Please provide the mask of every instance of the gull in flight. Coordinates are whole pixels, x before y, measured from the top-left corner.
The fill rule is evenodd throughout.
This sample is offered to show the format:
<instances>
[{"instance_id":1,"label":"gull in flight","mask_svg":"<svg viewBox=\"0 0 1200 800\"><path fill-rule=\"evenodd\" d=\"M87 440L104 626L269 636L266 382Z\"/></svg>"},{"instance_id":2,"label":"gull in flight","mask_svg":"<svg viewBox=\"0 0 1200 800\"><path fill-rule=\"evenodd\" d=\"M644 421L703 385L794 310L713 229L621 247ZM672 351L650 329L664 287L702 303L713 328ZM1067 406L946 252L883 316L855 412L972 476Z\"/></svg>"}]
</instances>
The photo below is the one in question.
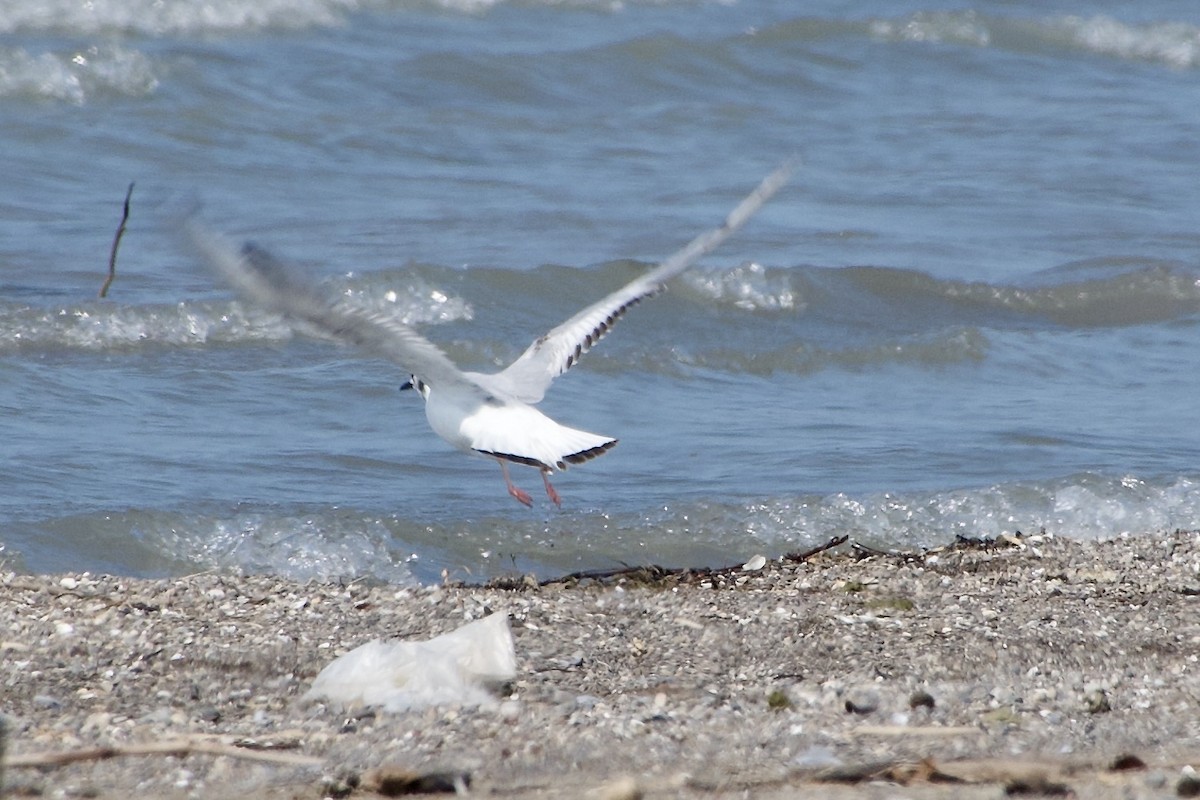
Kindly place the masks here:
<instances>
[{"instance_id":1,"label":"gull in flight","mask_svg":"<svg viewBox=\"0 0 1200 800\"><path fill-rule=\"evenodd\" d=\"M723 224L700 235L656 267L536 339L512 364L495 374L461 371L437 346L391 315L330 299L295 278L283 265L252 243L239 248L192 217L186 223L192 241L211 266L228 281L245 300L308 325L320 333L393 361L411 376L402 388L413 388L425 399L427 420L435 433L457 448L495 459L500 465L509 494L524 505L532 506L532 496L512 483L507 462L531 466L540 470L549 499L561 507L561 498L548 479L552 471L593 459L617 445L617 439L563 426L534 408L553 380L574 365L633 305L664 290L666 283L731 236L788 180L794 167L789 161L770 174L728 215Z\"/></svg>"}]
</instances>

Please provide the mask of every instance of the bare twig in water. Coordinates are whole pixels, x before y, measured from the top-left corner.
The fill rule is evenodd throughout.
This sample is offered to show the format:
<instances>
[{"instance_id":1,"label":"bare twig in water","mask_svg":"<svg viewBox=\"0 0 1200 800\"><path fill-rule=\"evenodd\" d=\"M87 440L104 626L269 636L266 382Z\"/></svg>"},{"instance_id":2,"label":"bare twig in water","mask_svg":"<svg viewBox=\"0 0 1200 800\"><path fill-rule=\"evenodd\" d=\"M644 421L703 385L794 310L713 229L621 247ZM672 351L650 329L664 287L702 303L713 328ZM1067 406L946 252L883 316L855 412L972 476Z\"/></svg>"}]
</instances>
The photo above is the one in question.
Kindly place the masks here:
<instances>
[{"instance_id":1,"label":"bare twig in water","mask_svg":"<svg viewBox=\"0 0 1200 800\"><path fill-rule=\"evenodd\" d=\"M99 292L99 298L105 298L109 289L115 278L116 270L116 259L119 246L127 225L130 211L130 200L135 183L131 182L128 187L124 201L122 218L115 233L110 253L107 276Z\"/></svg>"},{"instance_id":2,"label":"bare twig in water","mask_svg":"<svg viewBox=\"0 0 1200 800\"><path fill-rule=\"evenodd\" d=\"M323 763L321 759L300 754L252 749L223 741L214 737L188 737L141 744L120 745L84 748L66 751L10 755L5 763L8 768L35 767L41 768L59 766L82 761L102 760L125 756L206 754L281 764L301 766L314 766Z\"/></svg>"}]
</instances>

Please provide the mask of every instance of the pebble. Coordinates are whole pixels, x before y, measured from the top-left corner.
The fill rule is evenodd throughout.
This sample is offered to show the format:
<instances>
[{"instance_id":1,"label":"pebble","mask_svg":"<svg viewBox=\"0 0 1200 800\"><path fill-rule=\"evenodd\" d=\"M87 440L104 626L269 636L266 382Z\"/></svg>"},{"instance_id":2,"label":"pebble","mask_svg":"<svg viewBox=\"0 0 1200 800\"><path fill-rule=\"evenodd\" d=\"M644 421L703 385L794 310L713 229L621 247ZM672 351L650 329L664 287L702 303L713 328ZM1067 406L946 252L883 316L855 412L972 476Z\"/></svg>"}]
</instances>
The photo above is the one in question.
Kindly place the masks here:
<instances>
[{"instance_id":1,"label":"pebble","mask_svg":"<svg viewBox=\"0 0 1200 800\"><path fill-rule=\"evenodd\" d=\"M1178 797L1185 798L1191 798L1200 797L1200 777L1191 765L1183 768L1180 776L1176 784L1175 792Z\"/></svg>"},{"instance_id":2,"label":"pebble","mask_svg":"<svg viewBox=\"0 0 1200 800\"><path fill-rule=\"evenodd\" d=\"M55 697L44 694L38 694L33 696L32 703L35 708L50 710L58 710L62 708L62 702Z\"/></svg>"},{"instance_id":3,"label":"pebble","mask_svg":"<svg viewBox=\"0 0 1200 800\"><path fill-rule=\"evenodd\" d=\"M637 780L629 776L624 776L597 787L591 795L596 800L642 800L644 793Z\"/></svg>"},{"instance_id":4,"label":"pebble","mask_svg":"<svg viewBox=\"0 0 1200 800\"><path fill-rule=\"evenodd\" d=\"M521 703L516 700L509 699L500 703L497 712L500 718L507 722L515 722L521 717Z\"/></svg>"},{"instance_id":5,"label":"pebble","mask_svg":"<svg viewBox=\"0 0 1200 800\"><path fill-rule=\"evenodd\" d=\"M221 720L221 712L214 707L210 706L201 706L195 710L194 714L196 719L211 723L215 723Z\"/></svg>"},{"instance_id":6,"label":"pebble","mask_svg":"<svg viewBox=\"0 0 1200 800\"><path fill-rule=\"evenodd\" d=\"M1086 694L1084 698L1084 706L1086 711L1090 714L1098 714L1110 712L1112 708L1108 694L1103 689L1096 689Z\"/></svg>"},{"instance_id":7,"label":"pebble","mask_svg":"<svg viewBox=\"0 0 1200 800\"><path fill-rule=\"evenodd\" d=\"M873 713L879 708L881 700L879 692L873 689L860 689L851 690L847 693L844 704L845 710L850 713L861 715L867 715Z\"/></svg>"},{"instance_id":8,"label":"pebble","mask_svg":"<svg viewBox=\"0 0 1200 800\"><path fill-rule=\"evenodd\" d=\"M911 694L909 700L909 707L914 710L921 708L931 711L935 708L935 699L931 694L923 690L919 690Z\"/></svg>"}]
</instances>

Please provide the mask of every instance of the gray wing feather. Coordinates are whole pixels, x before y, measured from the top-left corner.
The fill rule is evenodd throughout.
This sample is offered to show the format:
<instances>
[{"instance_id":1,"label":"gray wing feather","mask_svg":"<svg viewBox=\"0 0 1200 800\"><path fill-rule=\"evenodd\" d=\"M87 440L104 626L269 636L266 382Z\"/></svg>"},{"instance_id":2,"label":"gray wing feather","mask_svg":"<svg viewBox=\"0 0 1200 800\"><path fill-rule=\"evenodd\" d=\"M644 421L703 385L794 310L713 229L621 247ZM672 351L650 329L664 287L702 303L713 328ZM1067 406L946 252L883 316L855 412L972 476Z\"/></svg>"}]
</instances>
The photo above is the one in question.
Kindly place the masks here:
<instances>
[{"instance_id":1,"label":"gray wing feather","mask_svg":"<svg viewBox=\"0 0 1200 800\"><path fill-rule=\"evenodd\" d=\"M769 174L727 217L722 225L700 235L656 267L605 298L583 310L536 340L510 366L489 378L488 385L530 404L540 401L553 379L567 371L593 346L608 333L611 328L632 306L664 289L666 282L685 270L698 259L716 248L735 232L769 200L788 180L796 166L794 161L788 161Z\"/></svg>"},{"instance_id":2,"label":"gray wing feather","mask_svg":"<svg viewBox=\"0 0 1200 800\"><path fill-rule=\"evenodd\" d=\"M286 267L261 248L248 244L239 249L225 237L204 227L192 218L185 224L193 243L211 266L247 301L290 318L299 320L336 340L362 348L393 363L433 384L472 384L438 347L395 318L340 302L329 302L307 285L297 280Z\"/></svg>"}]
</instances>

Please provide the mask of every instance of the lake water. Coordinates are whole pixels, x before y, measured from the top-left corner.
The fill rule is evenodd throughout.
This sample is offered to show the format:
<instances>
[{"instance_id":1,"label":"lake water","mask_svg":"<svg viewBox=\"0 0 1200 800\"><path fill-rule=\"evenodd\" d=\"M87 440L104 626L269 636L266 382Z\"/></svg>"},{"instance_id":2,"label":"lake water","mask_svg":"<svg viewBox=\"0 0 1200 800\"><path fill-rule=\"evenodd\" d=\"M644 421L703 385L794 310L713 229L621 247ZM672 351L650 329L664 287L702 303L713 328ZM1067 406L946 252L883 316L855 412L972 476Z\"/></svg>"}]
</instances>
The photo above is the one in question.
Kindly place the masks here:
<instances>
[{"instance_id":1,"label":"lake water","mask_svg":"<svg viewBox=\"0 0 1200 800\"><path fill-rule=\"evenodd\" d=\"M841 533L877 546L918 547L1017 530L1086 538L1200 527L1200 8L1193 3L916 3L527 0L216 0L202 4L128 0L0 2L0 563L26 571L85 570L155 576L214 569L423 582L642 564L717 565L808 547ZM429 430L419 398L397 390L407 376L388 363L295 335L283 321L242 306L201 264L179 233L179 212L199 201L211 226L257 243L323 279L328 290L392 309L469 368L492 369L510 361L535 337L712 226L769 171L792 154L804 163L789 185L730 242L634 312L549 393L541 408L564 423L621 439L612 453L556 477L564 508L546 502L535 470L513 470L538 503L529 511L507 496L496 464L455 453ZM98 300L128 183L137 182L109 296Z\"/></svg>"}]
</instances>

